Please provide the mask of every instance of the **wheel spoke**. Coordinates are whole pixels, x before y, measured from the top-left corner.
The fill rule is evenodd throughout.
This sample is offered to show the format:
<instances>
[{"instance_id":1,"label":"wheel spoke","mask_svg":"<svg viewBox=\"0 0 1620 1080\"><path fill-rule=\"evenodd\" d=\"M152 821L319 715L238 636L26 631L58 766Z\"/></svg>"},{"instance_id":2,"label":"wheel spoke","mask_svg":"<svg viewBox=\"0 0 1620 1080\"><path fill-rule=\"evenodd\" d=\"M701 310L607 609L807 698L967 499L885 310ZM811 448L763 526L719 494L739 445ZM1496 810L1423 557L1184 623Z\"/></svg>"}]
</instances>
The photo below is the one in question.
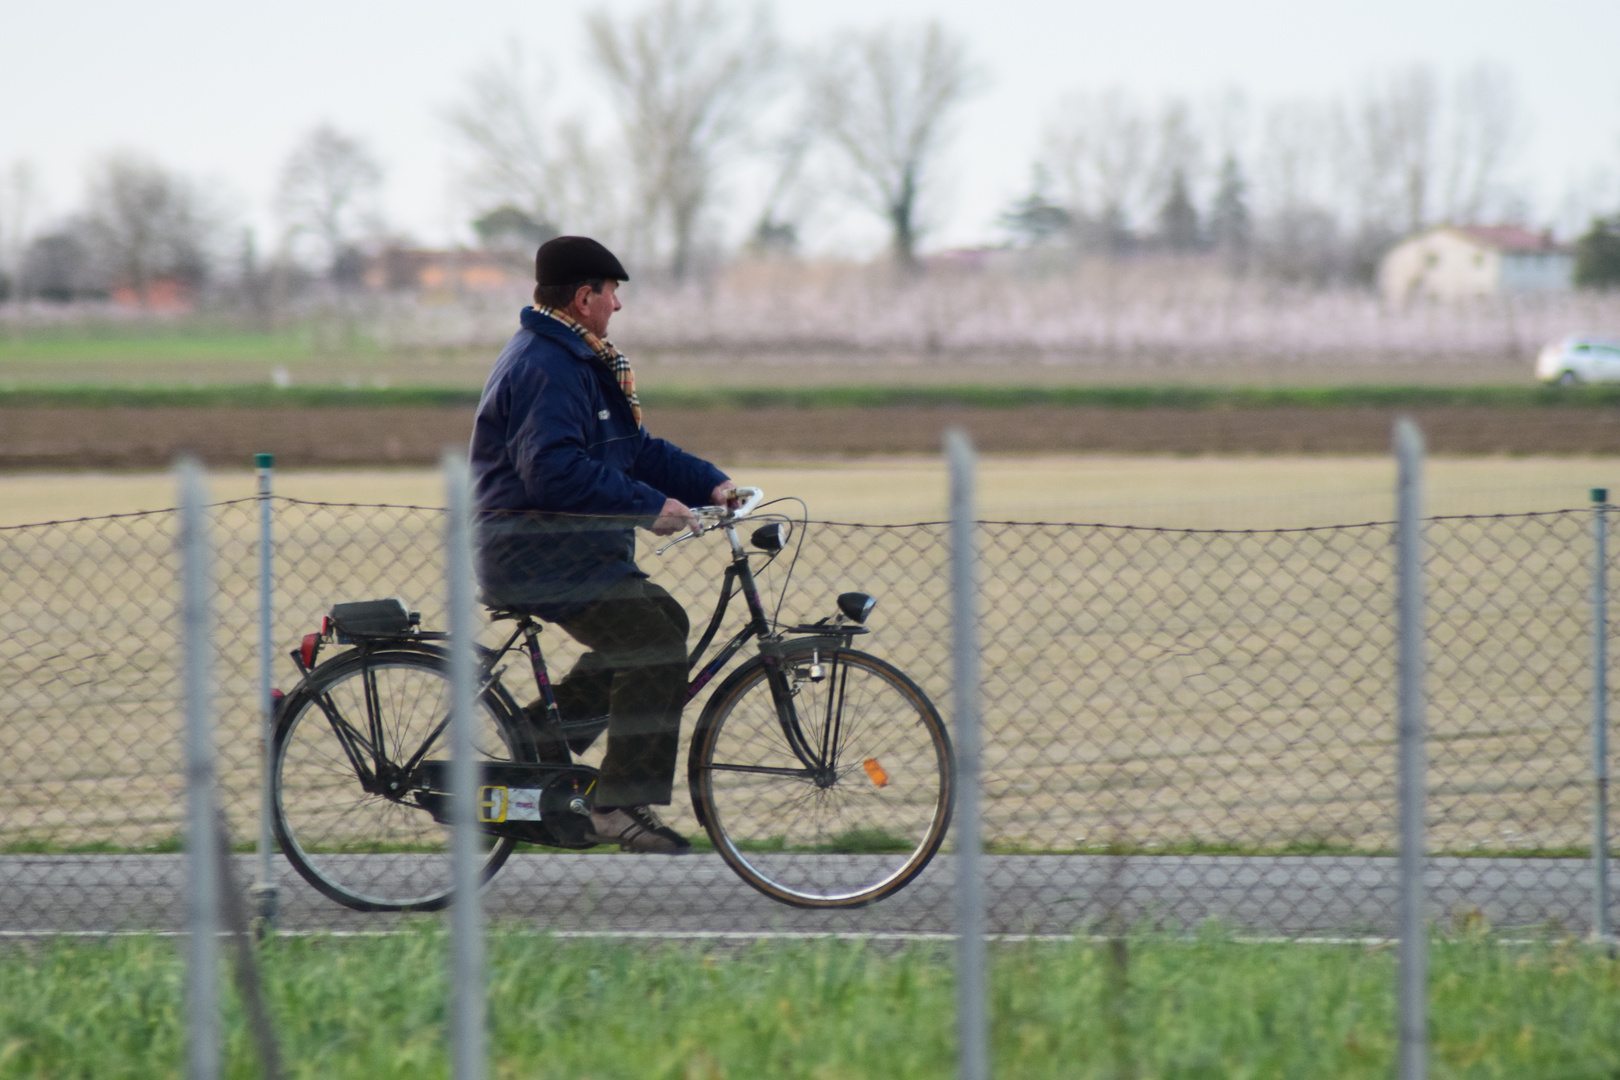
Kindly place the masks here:
<instances>
[{"instance_id":1,"label":"wheel spoke","mask_svg":"<svg viewBox=\"0 0 1620 1080\"><path fill-rule=\"evenodd\" d=\"M371 761L396 764L419 747L423 757L444 720L448 681L443 659L435 653L402 649L363 655L358 650L327 662L291 699L278 728L274 760L277 833L289 861L315 887L335 900L365 910L442 908L450 892L448 829L415 803L365 792L357 778L353 744L345 742L345 729L358 737L351 724L333 722L333 717L366 716L371 741L363 751ZM513 760L506 728L513 722L490 692L480 696L474 741L486 759ZM511 840L486 841L485 874L492 873L513 849Z\"/></svg>"},{"instance_id":2,"label":"wheel spoke","mask_svg":"<svg viewBox=\"0 0 1620 1080\"><path fill-rule=\"evenodd\" d=\"M711 763L700 767L706 770L711 771L734 772L781 776L803 779L813 779L814 774L810 770L789 768L734 764Z\"/></svg>"},{"instance_id":3,"label":"wheel spoke","mask_svg":"<svg viewBox=\"0 0 1620 1080\"><path fill-rule=\"evenodd\" d=\"M799 684L794 703L805 741L824 755L827 772L795 768L797 755L782 731L762 666L741 677L712 702L699 725L692 769L694 797L702 803L710 833L722 855L749 883L777 899L805 906L836 906L869 902L899 889L926 865L941 843L949 817L951 752L939 716L916 687L886 664L859 652L841 651L827 658L832 678ZM885 761L881 786L864 764L869 759Z\"/></svg>"}]
</instances>

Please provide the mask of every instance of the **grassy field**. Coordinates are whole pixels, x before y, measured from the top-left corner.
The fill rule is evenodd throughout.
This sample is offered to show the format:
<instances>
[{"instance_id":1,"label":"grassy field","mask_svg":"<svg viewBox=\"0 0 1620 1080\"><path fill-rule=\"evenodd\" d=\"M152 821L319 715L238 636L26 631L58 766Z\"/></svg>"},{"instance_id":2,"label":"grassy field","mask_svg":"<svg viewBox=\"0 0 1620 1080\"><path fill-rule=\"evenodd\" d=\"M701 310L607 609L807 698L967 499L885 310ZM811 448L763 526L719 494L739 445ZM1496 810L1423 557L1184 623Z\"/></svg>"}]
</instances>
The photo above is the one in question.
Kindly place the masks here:
<instances>
[{"instance_id":1,"label":"grassy field","mask_svg":"<svg viewBox=\"0 0 1620 1080\"><path fill-rule=\"evenodd\" d=\"M67 367L81 363L94 365L116 363L136 368L149 364L246 365L303 360L316 350L310 333L291 332L275 333L201 325L157 324L144 326L107 324L73 326L0 336L0 368ZM375 353L375 346L364 350Z\"/></svg>"},{"instance_id":2,"label":"grassy field","mask_svg":"<svg viewBox=\"0 0 1620 1080\"><path fill-rule=\"evenodd\" d=\"M488 347L472 349L385 349L340 322L309 322L273 332L201 320L172 322L77 324L0 332L0 386L10 388L46 385L87 387L162 385L199 386L252 383L269 385L277 368L295 383L331 386L381 386L424 383L477 386L498 350Z\"/></svg>"},{"instance_id":3,"label":"grassy field","mask_svg":"<svg viewBox=\"0 0 1620 1080\"><path fill-rule=\"evenodd\" d=\"M1133 457L1099 456L984 459L978 485L979 514L986 519L1100 522L1178 528L1280 528L1386 520L1393 514L1393 464L1388 458ZM946 507L946 478L938 458L787 464L727 463L739 481L761 485L771 496L798 495L817 519L870 523L895 523L941 519ZM1438 458L1429 463L1427 495L1430 512L1438 514L1512 513L1584 506L1592 486L1620 487L1620 464L1604 458ZM167 473L0 473L0 526L164 508L175 504L174 481ZM443 503L443 480L434 469L376 469L278 473L277 494L308 500L437 506ZM219 470L210 477L211 495L220 500L248 497L255 490L252 472Z\"/></svg>"},{"instance_id":4,"label":"grassy field","mask_svg":"<svg viewBox=\"0 0 1620 1080\"><path fill-rule=\"evenodd\" d=\"M923 946L888 953L853 943L776 943L732 951L562 941L526 933L494 932L486 943L491 1076L638 1080L732 1078L935 1080L954 1073L954 993L949 953ZM1393 1066L1394 951L1383 947L1243 944L1209 931L1191 940L1135 937L1122 952L1085 943L1012 946L994 949L991 1004L993 1063L997 1075L1012 1077L1387 1077ZM1511 947L1478 936L1433 942L1430 1018L1433 1074L1446 1077L1611 1078L1620 1066L1620 963L1571 941ZM0 1076L105 1079L179 1074L183 1060L183 967L176 941L138 938L102 943L55 942L0 952ZM389 938L277 940L261 950L268 999L289 1077L446 1076L445 936L425 929ZM228 1077L259 1075L234 995L226 995Z\"/></svg>"},{"instance_id":5,"label":"grassy field","mask_svg":"<svg viewBox=\"0 0 1620 1080\"><path fill-rule=\"evenodd\" d=\"M1389 536L1380 528L1275 535L987 527L984 596L989 837L1004 850L1089 850L1121 839L1143 850L1386 851L1391 843ZM174 834L180 805L171 745L176 692L170 518L161 515L0 533L6 559L29 570L0 581L0 753L13 762L13 784L0 795L0 822L13 839L64 846L101 841L138 850ZM1570 853L1586 839L1585 520L1582 516L1435 526L1431 840L1437 850L1462 854ZM987 462L979 482L984 516L1247 528L1389 518L1388 461L1054 459ZM337 600L401 594L442 626L439 516L431 511L293 506L280 510L276 640L292 644ZM949 694L943 531L936 527L892 532L816 525L794 576L785 618L818 618L844 588L866 588L881 597L870 648L901 666L941 703ZM239 504L220 513L222 775L232 813L250 821L255 780L253 506ZM936 462L736 470L774 492L803 492L817 516L875 521L940 519L944 481ZM1606 463L1535 460L1435 462L1433 508L1493 512L1578 505ZM32 504L40 517L169 503L169 477L44 476L0 480L6 505ZM280 491L319 500L437 504L440 481L430 472L288 474ZM645 558L647 567L697 615L712 604L720 551L713 539ZM553 671L565 670L578 652L562 635L547 635ZM248 495L252 478L241 473L216 477L216 497ZM297 679L283 652L276 677L285 689ZM783 563L764 576L767 596L783 585ZM694 828L682 798L676 827Z\"/></svg>"},{"instance_id":6,"label":"grassy field","mask_svg":"<svg viewBox=\"0 0 1620 1080\"><path fill-rule=\"evenodd\" d=\"M1095 344L1051 350L996 344L986 348L962 345L939 351L896 340L878 349L775 337L743 341L649 345L632 307L615 323L615 338L627 349L648 388L682 388L883 385L924 388L961 384L1066 387L1120 384L1322 387L1407 383L1438 387L1531 384L1530 355L1484 354L1431 357L1369 355L1366 347L1349 347L1344 355L1321 355L1318 347L1296 356L1268 341L1266 349L1098 348ZM451 343L383 346L370 334L376 320L308 319L273 332L206 318L150 322L122 320L28 327L0 325L0 386L269 383L277 367L297 386L480 386L508 331L516 329L515 304L462 320L455 332L418 335L421 340ZM435 312L414 312L424 326L435 322Z\"/></svg>"},{"instance_id":7,"label":"grassy field","mask_svg":"<svg viewBox=\"0 0 1620 1080\"><path fill-rule=\"evenodd\" d=\"M1015 410L1030 407L1200 411L1204 410L1454 408L1526 409L1533 408L1611 408L1620 403L1620 385L1595 385L1570 388L1531 384L1464 386L1380 385L1265 387L1174 385L1022 385L1012 384L912 385L885 383L881 379L842 385L653 385L640 395L648 408L696 411L967 408ZM310 384L280 387L268 382L174 385L32 384L0 382L0 408L215 407L250 409L468 407L479 401L479 386Z\"/></svg>"}]
</instances>

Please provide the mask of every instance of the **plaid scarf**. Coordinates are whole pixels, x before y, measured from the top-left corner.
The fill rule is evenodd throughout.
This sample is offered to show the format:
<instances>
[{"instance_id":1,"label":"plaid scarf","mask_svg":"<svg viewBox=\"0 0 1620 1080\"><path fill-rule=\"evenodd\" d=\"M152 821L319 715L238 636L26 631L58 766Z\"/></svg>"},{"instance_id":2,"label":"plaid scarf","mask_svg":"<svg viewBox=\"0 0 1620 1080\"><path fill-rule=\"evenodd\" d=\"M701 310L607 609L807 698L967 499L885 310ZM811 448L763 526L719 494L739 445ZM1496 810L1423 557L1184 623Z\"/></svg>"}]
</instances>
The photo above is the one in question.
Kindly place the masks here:
<instances>
[{"instance_id":1,"label":"plaid scarf","mask_svg":"<svg viewBox=\"0 0 1620 1080\"><path fill-rule=\"evenodd\" d=\"M642 427L642 413L635 387L635 377L629 360L610 342L597 336L581 324L560 310L538 304L535 309L541 314L557 320L578 335L597 357L613 373L631 408L637 428Z\"/></svg>"}]
</instances>

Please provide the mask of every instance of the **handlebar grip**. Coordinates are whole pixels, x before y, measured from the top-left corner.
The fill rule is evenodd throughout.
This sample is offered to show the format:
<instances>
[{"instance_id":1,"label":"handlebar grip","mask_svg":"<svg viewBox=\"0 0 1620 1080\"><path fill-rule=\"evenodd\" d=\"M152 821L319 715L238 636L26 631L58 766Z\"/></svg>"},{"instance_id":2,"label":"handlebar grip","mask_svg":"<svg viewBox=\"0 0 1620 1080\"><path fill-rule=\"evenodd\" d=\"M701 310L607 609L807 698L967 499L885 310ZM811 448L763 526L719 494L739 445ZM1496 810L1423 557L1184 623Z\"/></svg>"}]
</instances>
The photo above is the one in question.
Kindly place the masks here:
<instances>
[{"instance_id":1,"label":"handlebar grip","mask_svg":"<svg viewBox=\"0 0 1620 1080\"><path fill-rule=\"evenodd\" d=\"M743 487L739 486L735 490L737 494L743 501L739 507L733 512L736 517L746 516L764 500L764 491L757 487Z\"/></svg>"}]
</instances>

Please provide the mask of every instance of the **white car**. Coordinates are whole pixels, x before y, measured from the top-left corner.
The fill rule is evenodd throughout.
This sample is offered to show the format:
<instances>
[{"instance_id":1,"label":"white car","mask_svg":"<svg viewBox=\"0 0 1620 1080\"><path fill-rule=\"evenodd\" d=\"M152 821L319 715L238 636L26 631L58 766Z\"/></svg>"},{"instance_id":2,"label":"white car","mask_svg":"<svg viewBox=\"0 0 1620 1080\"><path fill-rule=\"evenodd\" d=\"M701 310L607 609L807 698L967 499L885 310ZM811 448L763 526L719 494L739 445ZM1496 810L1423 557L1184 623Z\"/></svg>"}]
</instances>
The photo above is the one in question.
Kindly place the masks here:
<instances>
[{"instance_id":1,"label":"white car","mask_svg":"<svg viewBox=\"0 0 1620 1080\"><path fill-rule=\"evenodd\" d=\"M1620 381L1620 339L1576 335L1546 346L1539 353L1536 363L1536 377L1542 381L1567 386L1595 382Z\"/></svg>"}]
</instances>

